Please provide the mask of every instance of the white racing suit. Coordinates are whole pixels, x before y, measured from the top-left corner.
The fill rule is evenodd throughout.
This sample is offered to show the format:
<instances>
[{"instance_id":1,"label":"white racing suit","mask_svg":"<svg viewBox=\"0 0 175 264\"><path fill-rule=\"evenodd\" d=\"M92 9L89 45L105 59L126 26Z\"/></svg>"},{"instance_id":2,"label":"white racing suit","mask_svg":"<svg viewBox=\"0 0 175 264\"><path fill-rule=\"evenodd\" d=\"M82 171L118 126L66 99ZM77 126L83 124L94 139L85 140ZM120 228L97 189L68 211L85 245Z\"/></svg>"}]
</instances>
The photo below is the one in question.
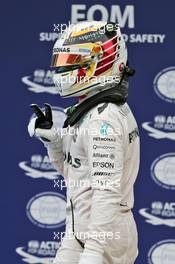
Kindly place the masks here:
<instances>
[{"instance_id":1,"label":"white racing suit","mask_svg":"<svg viewBox=\"0 0 175 264\"><path fill-rule=\"evenodd\" d=\"M137 256L137 231L131 210L133 206L134 199L133 186L137 176L139 165L139 135L137 125L134 117L129 107L126 103L122 106L118 106L112 103L102 103L90 110L75 126L64 131L63 142L63 149L48 147L48 153L51 161L55 167L62 170L67 186L67 194L68 198L67 209L67 218L66 231L69 235L72 230L72 217L69 199L71 198L73 204L74 220L74 230L76 235L85 245L84 250L74 237L65 236L54 261L55 264L127 264L133 264ZM96 257L98 262L85 260L88 255Z\"/></svg>"}]
</instances>

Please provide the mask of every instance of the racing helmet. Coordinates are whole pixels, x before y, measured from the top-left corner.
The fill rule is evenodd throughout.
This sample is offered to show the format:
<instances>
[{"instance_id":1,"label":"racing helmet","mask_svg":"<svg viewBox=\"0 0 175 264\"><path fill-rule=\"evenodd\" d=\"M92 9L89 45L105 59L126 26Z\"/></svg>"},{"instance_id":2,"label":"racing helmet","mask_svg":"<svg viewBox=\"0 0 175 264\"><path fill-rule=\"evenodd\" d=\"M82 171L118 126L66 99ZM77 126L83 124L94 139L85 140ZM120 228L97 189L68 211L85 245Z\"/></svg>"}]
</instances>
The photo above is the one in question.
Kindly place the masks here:
<instances>
[{"instance_id":1,"label":"racing helmet","mask_svg":"<svg viewBox=\"0 0 175 264\"><path fill-rule=\"evenodd\" d=\"M53 48L51 67L54 69L53 81L57 88L61 97L72 97L86 95L93 91L95 92L104 90L113 87L115 83L119 83L122 75L123 69L125 68L127 61L127 51L125 43L120 31L118 24L110 22L110 23L98 21L87 21L70 25L60 36L57 40Z\"/></svg>"}]
</instances>

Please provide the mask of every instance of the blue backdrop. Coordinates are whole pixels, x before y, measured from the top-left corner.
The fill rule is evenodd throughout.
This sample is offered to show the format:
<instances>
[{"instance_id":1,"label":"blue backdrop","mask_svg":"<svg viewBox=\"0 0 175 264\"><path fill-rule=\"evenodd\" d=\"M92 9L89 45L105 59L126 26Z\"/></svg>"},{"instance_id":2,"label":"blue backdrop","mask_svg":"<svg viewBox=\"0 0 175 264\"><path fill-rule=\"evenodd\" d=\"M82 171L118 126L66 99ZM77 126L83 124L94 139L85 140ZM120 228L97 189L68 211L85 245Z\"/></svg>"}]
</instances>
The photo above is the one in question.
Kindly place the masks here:
<instances>
[{"instance_id":1,"label":"blue backdrop","mask_svg":"<svg viewBox=\"0 0 175 264\"><path fill-rule=\"evenodd\" d=\"M62 99L56 94L52 81L52 72L49 67L52 47L58 33L61 24L89 19L119 21L128 47L130 65L136 69L136 75L130 80L129 102L138 122L141 138L141 164L138 179L135 186L135 206L134 211L139 233L139 254L136 264L175 264L175 139L175 60L174 49L175 45L174 24L174 17L175 3L169 0L165 1L132 1L122 0L114 1L110 0L98 1L89 0L73 1L69 0L37 1L12 1L6 0L1 6L2 14L1 21L1 108L4 112L1 116L1 177L2 197L0 201L1 209L1 262L9 264L33 263L38 264L51 263L59 244L59 232L64 231L65 215L65 188L62 192L58 185L59 174L53 170L42 144L35 139L31 139L27 132L27 125L32 113L29 103L37 103L42 107L45 101L54 106L54 114L61 120L65 119L62 109L74 103L74 99Z\"/></svg>"}]
</instances>

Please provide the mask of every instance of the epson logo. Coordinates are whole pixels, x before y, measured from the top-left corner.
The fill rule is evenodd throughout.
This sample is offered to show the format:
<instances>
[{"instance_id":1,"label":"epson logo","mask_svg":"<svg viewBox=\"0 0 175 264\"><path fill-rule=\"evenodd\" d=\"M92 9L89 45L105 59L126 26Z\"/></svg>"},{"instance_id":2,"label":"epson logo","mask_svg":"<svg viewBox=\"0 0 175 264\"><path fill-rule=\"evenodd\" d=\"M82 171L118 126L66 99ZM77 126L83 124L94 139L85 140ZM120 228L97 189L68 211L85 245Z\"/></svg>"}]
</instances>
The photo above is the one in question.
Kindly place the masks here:
<instances>
[{"instance_id":1,"label":"epson logo","mask_svg":"<svg viewBox=\"0 0 175 264\"><path fill-rule=\"evenodd\" d=\"M66 48L65 46L65 48L61 47L59 48L58 46L57 48L53 48L53 53L64 52L70 52L70 48Z\"/></svg>"},{"instance_id":2,"label":"epson logo","mask_svg":"<svg viewBox=\"0 0 175 264\"><path fill-rule=\"evenodd\" d=\"M109 168L114 168L114 163L104 162L93 162L93 167Z\"/></svg>"},{"instance_id":3,"label":"epson logo","mask_svg":"<svg viewBox=\"0 0 175 264\"><path fill-rule=\"evenodd\" d=\"M110 9L107 9L107 7L103 5L98 5L100 4L93 5L88 8L85 4L73 4L71 8L71 23L76 23L85 20L94 21L92 20L97 20L96 16L98 11L99 14L100 12L100 21L105 21L118 22L121 28L125 27L125 26L129 28L134 28L135 26L135 14L134 5L126 5L124 9L124 11L122 11L120 6L118 5L111 5Z\"/></svg>"}]
</instances>

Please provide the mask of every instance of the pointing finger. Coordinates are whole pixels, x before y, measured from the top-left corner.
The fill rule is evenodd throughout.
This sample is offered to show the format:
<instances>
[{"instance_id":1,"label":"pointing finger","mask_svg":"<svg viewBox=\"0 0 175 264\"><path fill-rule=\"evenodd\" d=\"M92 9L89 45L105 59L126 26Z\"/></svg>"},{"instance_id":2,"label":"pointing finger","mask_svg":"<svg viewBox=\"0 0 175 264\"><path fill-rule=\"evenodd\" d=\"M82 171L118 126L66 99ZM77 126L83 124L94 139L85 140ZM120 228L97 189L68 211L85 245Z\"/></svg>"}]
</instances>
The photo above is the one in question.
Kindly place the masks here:
<instances>
[{"instance_id":1,"label":"pointing finger","mask_svg":"<svg viewBox=\"0 0 175 264\"><path fill-rule=\"evenodd\" d=\"M43 113L37 104L32 104L30 105L37 117L40 118L45 119L44 113Z\"/></svg>"},{"instance_id":2,"label":"pointing finger","mask_svg":"<svg viewBox=\"0 0 175 264\"><path fill-rule=\"evenodd\" d=\"M52 110L50 105L46 103L45 104L45 114L46 118L50 121L52 121Z\"/></svg>"}]
</instances>

